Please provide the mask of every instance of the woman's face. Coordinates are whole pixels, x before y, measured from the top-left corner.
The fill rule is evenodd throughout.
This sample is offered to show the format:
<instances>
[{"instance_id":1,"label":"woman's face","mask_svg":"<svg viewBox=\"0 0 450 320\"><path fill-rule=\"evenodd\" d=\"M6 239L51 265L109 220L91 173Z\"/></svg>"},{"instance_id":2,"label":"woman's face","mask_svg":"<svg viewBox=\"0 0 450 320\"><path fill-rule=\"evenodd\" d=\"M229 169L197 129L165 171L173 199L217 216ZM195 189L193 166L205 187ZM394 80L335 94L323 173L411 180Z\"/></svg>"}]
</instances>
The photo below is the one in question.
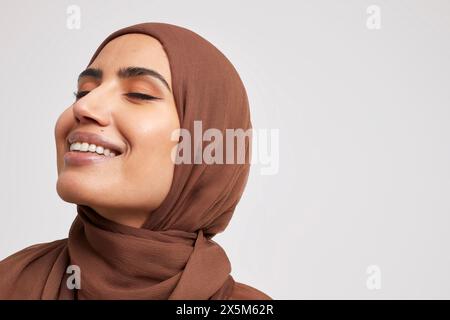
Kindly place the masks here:
<instances>
[{"instance_id":1,"label":"woman's face","mask_svg":"<svg viewBox=\"0 0 450 320\"><path fill-rule=\"evenodd\" d=\"M89 206L108 219L131 226L140 227L150 212L159 206L166 196L172 183L174 164L171 158L171 152L178 142L177 135L172 138L172 133L180 127L177 111L171 89L171 75L168 59L160 42L150 36L139 34L127 34L114 39L106 45L86 71L81 73L78 82L78 96L75 102L62 113L58 119L55 128L58 173L57 190L60 197L67 202Z\"/></svg>"}]
</instances>

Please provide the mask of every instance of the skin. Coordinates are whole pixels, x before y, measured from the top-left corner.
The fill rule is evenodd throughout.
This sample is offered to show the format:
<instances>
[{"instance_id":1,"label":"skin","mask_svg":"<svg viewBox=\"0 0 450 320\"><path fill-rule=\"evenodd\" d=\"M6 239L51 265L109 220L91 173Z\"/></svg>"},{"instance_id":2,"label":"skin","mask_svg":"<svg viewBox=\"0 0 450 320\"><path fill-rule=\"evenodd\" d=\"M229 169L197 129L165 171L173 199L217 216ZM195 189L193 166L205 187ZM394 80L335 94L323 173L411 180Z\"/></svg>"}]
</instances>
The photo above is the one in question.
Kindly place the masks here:
<instances>
[{"instance_id":1,"label":"skin","mask_svg":"<svg viewBox=\"0 0 450 320\"><path fill-rule=\"evenodd\" d=\"M88 93L77 100L60 115L56 123L54 132L56 141L58 178L56 187L58 195L66 202L87 205L106 218L124 225L139 227L144 223L151 211L157 208L168 194L173 179L174 165L170 154L178 141L170 136L180 125L174 100L171 90L171 76L169 62L161 43L150 36L139 34L127 34L114 39L105 46L89 67L101 69L103 73L101 80L91 76L80 78L78 82L78 92L87 91ZM69 165L64 162L64 154L68 151L67 136L74 131L86 131L102 135L124 148L125 152L118 157L98 163L79 166ZM116 75L119 68L141 67L153 70L160 74L167 82L169 89L157 78L147 75L123 78ZM136 92L157 97L158 100L144 100L126 95L131 92Z\"/></svg>"}]
</instances>

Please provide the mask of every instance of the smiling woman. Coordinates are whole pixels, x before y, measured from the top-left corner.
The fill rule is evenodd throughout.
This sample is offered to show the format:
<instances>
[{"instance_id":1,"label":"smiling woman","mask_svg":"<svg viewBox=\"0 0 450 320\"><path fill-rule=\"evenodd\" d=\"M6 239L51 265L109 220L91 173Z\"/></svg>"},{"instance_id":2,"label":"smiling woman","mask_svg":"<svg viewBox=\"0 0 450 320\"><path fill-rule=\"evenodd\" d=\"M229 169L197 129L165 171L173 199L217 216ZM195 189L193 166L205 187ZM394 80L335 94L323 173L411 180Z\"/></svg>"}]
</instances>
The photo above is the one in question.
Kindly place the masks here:
<instances>
[{"instance_id":1,"label":"smiling woman","mask_svg":"<svg viewBox=\"0 0 450 320\"><path fill-rule=\"evenodd\" d=\"M181 128L193 132L194 121L201 121L205 130L214 128L224 132L228 129L252 129L246 92L239 75L225 56L209 42L187 29L163 23L145 23L118 30L105 39L94 54L85 70L79 75L76 99L60 116L55 126L58 177L56 189L63 200L77 205L78 214L70 230L68 238L29 247L0 262L0 298L7 299L271 299L268 295L252 287L235 281L231 275L231 264L224 250L211 238L226 228L240 199L247 181L250 167L250 140L245 141L246 160L242 163L180 163L172 160L172 150L177 148L181 138L177 133ZM66 270L77 270L76 275L68 274ZM73 275L76 285L69 285Z\"/></svg>"},{"instance_id":2,"label":"smiling woman","mask_svg":"<svg viewBox=\"0 0 450 320\"><path fill-rule=\"evenodd\" d=\"M168 193L172 180L174 165L170 157L170 152L177 142L168 139L173 131L180 127L177 111L170 86L171 76L169 62L161 43L154 38L143 34L130 33L118 37L108 42L86 69L79 75L77 99L59 118L55 128L58 158L58 175L57 191L61 198L68 202L87 205L103 216L119 223L139 228L152 210L159 206ZM97 154L97 146L103 147L110 154L112 149L114 157L105 157ZM71 143L79 143L79 150L70 150ZM103 165L88 165L95 162Z\"/></svg>"}]
</instances>

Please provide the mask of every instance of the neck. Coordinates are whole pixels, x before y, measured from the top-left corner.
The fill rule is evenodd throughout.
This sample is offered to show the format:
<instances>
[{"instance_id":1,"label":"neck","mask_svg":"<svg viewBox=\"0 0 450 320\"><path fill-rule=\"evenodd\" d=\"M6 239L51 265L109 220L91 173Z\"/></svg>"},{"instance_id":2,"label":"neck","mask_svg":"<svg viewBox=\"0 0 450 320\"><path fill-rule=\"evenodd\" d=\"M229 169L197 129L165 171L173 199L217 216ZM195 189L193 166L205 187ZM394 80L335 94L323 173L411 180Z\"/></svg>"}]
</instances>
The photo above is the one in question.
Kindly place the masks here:
<instances>
[{"instance_id":1,"label":"neck","mask_svg":"<svg viewBox=\"0 0 450 320\"><path fill-rule=\"evenodd\" d=\"M100 215L106 219L110 220L116 223L136 228L141 228L145 222L148 216L148 212L139 212L125 209L121 208L122 209L116 209L97 207L89 206L94 210Z\"/></svg>"}]
</instances>

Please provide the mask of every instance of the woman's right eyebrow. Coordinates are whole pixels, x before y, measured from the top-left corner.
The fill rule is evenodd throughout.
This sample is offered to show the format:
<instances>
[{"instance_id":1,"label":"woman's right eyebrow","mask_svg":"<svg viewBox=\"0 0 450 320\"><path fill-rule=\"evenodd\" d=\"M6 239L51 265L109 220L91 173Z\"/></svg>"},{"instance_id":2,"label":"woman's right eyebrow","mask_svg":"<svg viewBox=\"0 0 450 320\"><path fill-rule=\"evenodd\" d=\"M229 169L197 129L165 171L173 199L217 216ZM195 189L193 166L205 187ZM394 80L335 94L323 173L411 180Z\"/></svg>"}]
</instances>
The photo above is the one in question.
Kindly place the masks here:
<instances>
[{"instance_id":1,"label":"woman's right eyebrow","mask_svg":"<svg viewBox=\"0 0 450 320\"><path fill-rule=\"evenodd\" d=\"M123 78L128 78L142 76L149 76L158 79L171 93L171 89L165 78L160 74L154 70L140 67L128 67L126 68L121 68L117 73L118 77ZM103 75L103 70L96 68L87 68L79 74L78 78L78 82L85 77L89 77L93 78L97 80L101 80Z\"/></svg>"},{"instance_id":2,"label":"woman's right eyebrow","mask_svg":"<svg viewBox=\"0 0 450 320\"><path fill-rule=\"evenodd\" d=\"M79 74L78 78L78 82L84 77L92 77L96 79L101 80L103 73L101 69L95 68L87 68Z\"/></svg>"}]
</instances>

